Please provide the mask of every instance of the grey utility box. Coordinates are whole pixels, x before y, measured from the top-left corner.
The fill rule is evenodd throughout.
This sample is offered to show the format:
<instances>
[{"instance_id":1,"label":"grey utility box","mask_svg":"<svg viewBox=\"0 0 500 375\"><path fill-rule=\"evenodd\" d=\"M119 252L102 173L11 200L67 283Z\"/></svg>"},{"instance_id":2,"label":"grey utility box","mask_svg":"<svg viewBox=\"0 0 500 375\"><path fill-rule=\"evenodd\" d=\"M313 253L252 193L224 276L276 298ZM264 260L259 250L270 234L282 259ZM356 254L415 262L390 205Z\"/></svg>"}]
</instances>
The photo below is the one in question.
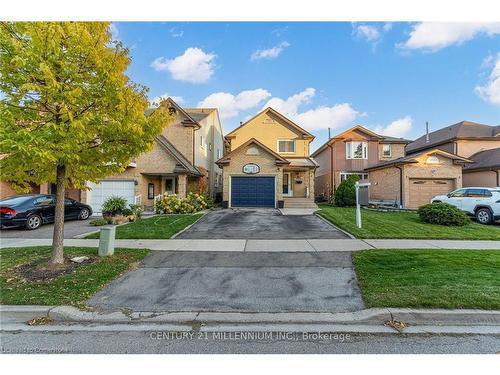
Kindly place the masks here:
<instances>
[{"instance_id":1,"label":"grey utility box","mask_svg":"<svg viewBox=\"0 0 500 375\"><path fill-rule=\"evenodd\" d=\"M115 232L115 226L103 226L100 231L100 235L98 255L101 256L111 256L114 254Z\"/></svg>"}]
</instances>

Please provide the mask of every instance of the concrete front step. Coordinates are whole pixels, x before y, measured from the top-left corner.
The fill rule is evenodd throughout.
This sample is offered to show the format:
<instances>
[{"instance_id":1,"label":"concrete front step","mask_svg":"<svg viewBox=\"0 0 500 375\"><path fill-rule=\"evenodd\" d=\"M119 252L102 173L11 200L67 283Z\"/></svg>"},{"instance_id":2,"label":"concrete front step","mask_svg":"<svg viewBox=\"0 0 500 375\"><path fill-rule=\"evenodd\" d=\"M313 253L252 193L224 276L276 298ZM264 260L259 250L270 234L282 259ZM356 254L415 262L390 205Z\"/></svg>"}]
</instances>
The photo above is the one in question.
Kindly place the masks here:
<instances>
[{"instance_id":1,"label":"concrete front step","mask_svg":"<svg viewBox=\"0 0 500 375\"><path fill-rule=\"evenodd\" d=\"M318 209L318 207L315 203L297 202L291 203L285 202L284 207L285 208L307 208Z\"/></svg>"},{"instance_id":2,"label":"concrete front step","mask_svg":"<svg viewBox=\"0 0 500 375\"><path fill-rule=\"evenodd\" d=\"M305 208L318 209L318 207L314 202L314 201L308 198L285 198L284 201L284 208Z\"/></svg>"}]
</instances>

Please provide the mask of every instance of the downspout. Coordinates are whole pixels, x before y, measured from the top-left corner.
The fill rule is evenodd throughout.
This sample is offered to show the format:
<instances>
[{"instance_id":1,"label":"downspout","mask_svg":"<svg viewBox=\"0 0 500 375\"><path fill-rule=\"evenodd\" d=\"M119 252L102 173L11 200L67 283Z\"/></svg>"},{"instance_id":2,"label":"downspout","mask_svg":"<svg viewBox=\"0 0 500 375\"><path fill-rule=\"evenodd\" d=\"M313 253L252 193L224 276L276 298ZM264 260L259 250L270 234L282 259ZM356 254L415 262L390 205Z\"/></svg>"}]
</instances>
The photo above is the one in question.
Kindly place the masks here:
<instances>
[{"instance_id":1,"label":"downspout","mask_svg":"<svg viewBox=\"0 0 500 375\"><path fill-rule=\"evenodd\" d=\"M329 145L330 151L330 175L331 197L333 197L335 188L334 173L334 154L333 147L330 143Z\"/></svg>"},{"instance_id":2,"label":"downspout","mask_svg":"<svg viewBox=\"0 0 500 375\"><path fill-rule=\"evenodd\" d=\"M400 171L400 179L399 183L400 185L400 205L399 205L402 210L403 206L403 171L402 167L398 166L394 166Z\"/></svg>"}]
</instances>

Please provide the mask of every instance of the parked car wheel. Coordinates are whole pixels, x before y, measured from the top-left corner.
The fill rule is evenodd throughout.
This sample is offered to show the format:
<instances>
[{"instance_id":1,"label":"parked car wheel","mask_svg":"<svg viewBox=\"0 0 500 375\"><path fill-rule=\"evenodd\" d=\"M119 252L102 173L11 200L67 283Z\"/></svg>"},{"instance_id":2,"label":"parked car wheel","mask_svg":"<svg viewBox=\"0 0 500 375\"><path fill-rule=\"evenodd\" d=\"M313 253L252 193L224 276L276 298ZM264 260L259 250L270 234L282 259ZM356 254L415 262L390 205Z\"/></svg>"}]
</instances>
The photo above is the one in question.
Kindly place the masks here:
<instances>
[{"instance_id":1,"label":"parked car wheel","mask_svg":"<svg viewBox=\"0 0 500 375\"><path fill-rule=\"evenodd\" d=\"M491 223L493 218L492 215L491 211L487 208L481 208L476 211L475 216L478 222L482 224L489 224Z\"/></svg>"},{"instance_id":2,"label":"parked car wheel","mask_svg":"<svg viewBox=\"0 0 500 375\"><path fill-rule=\"evenodd\" d=\"M39 228L42 224L42 219L40 216L36 215L32 215L27 218L26 225L26 229L30 230L34 230Z\"/></svg>"},{"instance_id":3,"label":"parked car wheel","mask_svg":"<svg viewBox=\"0 0 500 375\"><path fill-rule=\"evenodd\" d=\"M86 208L82 208L79 214L78 219L80 220L84 220L88 219L90 215L90 211Z\"/></svg>"}]
</instances>

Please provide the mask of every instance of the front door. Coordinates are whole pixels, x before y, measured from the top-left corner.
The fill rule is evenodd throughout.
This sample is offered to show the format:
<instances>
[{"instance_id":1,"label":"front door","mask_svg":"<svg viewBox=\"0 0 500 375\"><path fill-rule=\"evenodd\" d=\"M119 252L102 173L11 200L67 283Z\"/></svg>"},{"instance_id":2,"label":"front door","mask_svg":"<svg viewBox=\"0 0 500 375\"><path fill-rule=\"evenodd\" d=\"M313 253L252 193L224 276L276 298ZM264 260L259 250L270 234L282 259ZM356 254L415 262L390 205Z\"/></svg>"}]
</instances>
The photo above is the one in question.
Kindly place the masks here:
<instances>
[{"instance_id":1,"label":"front door","mask_svg":"<svg viewBox=\"0 0 500 375\"><path fill-rule=\"evenodd\" d=\"M165 192L169 195L173 195L175 192L175 178L173 177L166 177L165 180Z\"/></svg>"},{"instance_id":2,"label":"front door","mask_svg":"<svg viewBox=\"0 0 500 375\"><path fill-rule=\"evenodd\" d=\"M283 175L283 196L285 197L289 197L293 196L292 184L291 179L291 172L284 172Z\"/></svg>"}]
</instances>

